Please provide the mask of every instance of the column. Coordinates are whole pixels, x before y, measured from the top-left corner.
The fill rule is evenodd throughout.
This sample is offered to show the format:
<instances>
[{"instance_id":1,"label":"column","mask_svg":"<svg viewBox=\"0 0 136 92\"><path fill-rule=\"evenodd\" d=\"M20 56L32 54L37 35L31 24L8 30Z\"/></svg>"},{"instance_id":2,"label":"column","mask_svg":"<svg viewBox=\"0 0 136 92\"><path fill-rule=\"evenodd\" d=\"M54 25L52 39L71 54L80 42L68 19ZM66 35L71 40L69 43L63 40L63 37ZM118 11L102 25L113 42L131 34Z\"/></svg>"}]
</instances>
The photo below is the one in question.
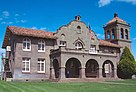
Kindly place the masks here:
<instances>
[{"instance_id":1,"label":"column","mask_svg":"<svg viewBox=\"0 0 136 92\"><path fill-rule=\"evenodd\" d=\"M54 79L55 78L55 74L54 69L52 66L50 69L50 79Z\"/></svg>"},{"instance_id":2,"label":"column","mask_svg":"<svg viewBox=\"0 0 136 92\"><path fill-rule=\"evenodd\" d=\"M107 31L105 31L105 39L108 39L107 35Z\"/></svg>"},{"instance_id":3,"label":"column","mask_svg":"<svg viewBox=\"0 0 136 92\"><path fill-rule=\"evenodd\" d=\"M65 79L66 78L65 75L65 67L61 67L60 70L60 79Z\"/></svg>"},{"instance_id":4,"label":"column","mask_svg":"<svg viewBox=\"0 0 136 92\"><path fill-rule=\"evenodd\" d=\"M86 78L85 73L85 67L83 67L83 69L82 67L80 71L82 71L80 73L81 77L79 78Z\"/></svg>"},{"instance_id":5,"label":"column","mask_svg":"<svg viewBox=\"0 0 136 92\"><path fill-rule=\"evenodd\" d=\"M103 78L102 73L102 67L99 67L99 73L98 71L99 75L99 78Z\"/></svg>"},{"instance_id":6,"label":"column","mask_svg":"<svg viewBox=\"0 0 136 92\"><path fill-rule=\"evenodd\" d=\"M117 68L114 68L114 78L118 78L117 73Z\"/></svg>"},{"instance_id":7,"label":"column","mask_svg":"<svg viewBox=\"0 0 136 92\"><path fill-rule=\"evenodd\" d=\"M112 31L110 29L110 41L112 38Z\"/></svg>"}]
</instances>

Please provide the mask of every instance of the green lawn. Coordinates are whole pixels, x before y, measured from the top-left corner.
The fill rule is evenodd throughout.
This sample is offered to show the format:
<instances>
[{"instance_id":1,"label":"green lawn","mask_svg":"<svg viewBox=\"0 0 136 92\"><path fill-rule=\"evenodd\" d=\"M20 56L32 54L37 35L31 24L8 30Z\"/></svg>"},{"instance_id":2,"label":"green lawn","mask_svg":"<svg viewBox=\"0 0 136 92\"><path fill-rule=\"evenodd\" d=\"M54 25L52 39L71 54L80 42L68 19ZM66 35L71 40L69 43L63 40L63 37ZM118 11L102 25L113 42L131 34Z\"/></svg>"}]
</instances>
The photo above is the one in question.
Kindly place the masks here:
<instances>
[{"instance_id":1,"label":"green lawn","mask_svg":"<svg viewBox=\"0 0 136 92\"><path fill-rule=\"evenodd\" d=\"M121 81L101 83L91 83L93 82L87 83L59 83L43 82L10 82L0 81L0 92L136 92L136 80L124 80L126 81ZM118 83L116 84L113 83Z\"/></svg>"}]
</instances>

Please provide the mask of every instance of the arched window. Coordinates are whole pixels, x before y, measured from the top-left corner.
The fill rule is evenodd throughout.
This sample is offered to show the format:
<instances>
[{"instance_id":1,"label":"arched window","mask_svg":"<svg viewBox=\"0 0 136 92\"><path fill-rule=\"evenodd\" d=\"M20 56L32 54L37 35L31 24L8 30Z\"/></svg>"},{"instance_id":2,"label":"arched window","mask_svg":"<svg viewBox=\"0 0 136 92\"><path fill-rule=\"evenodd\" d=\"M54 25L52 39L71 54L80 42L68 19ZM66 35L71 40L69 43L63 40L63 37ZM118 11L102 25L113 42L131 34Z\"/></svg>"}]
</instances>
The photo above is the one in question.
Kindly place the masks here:
<instances>
[{"instance_id":1,"label":"arched window","mask_svg":"<svg viewBox=\"0 0 136 92\"><path fill-rule=\"evenodd\" d=\"M77 33L81 33L81 27L79 26L77 26Z\"/></svg>"},{"instance_id":2,"label":"arched window","mask_svg":"<svg viewBox=\"0 0 136 92\"><path fill-rule=\"evenodd\" d=\"M31 40L28 38L24 38L23 41L23 51L31 51Z\"/></svg>"},{"instance_id":3,"label":"arched window","mask_svg":"<svg viewBox=\"0 0 136 92\"><path fill-rule=\"evenodd\" d=\"M122 27L121 29L120 38L123 39L124 39L124 31Z\"/></svg>"},{"instance_id":4,"label":"arched window","mask_svg":"<svg viewBox=\"0 0 136 92\"><path fill-rule=\"evenodd\" d=\"M61 34L61 40L64 41L65 39L65 35L63 34Z\"/></svg>"},{"instance_id":5,"label":"arched window","mask_svg":"<svg viewBox=\"0 0 136 92\"><path fill-rule=\"evenodd\" d=\"M75 45L76 49L80 50L84 47L83 46L81 42L77 42Z\"/></svg>"},{"instance_id":6,"label":"arched window","mask_svg":"<svg viewBox=\"0 0 136 92\"><path fill-rule=\"evenodd\" d=\"M125 38L128 39L128 31L129 30L125 29Z\"/></svg>"},{"instance_id":7,"label":"arched window","mask_svg":"<svg viewBox=\"0 0 136 92\"><path fill-rule=\"evenodd\" d=\"M38 43L38 52L45 52L45 44L44 40L39 40Z\"/></svg>"},{"instance_id":8,"label":"arched window","mask_svg":"<svg viewBox=\"0 0 136 92\"><path fill-rule=\"evenodd\" d=\"M115 32L113 28L112 31L112 39L115 39Z\"/></svg>"},{"instance_id":9,"label":"arched window","mask_svg":"<svg viewBox=\"0 0 136 92\"><path fill-rule=\"evenodd\" d=\"M108 29L107 34L107 38L110 39L110 31Z\"/></svg>"}]
</instances>

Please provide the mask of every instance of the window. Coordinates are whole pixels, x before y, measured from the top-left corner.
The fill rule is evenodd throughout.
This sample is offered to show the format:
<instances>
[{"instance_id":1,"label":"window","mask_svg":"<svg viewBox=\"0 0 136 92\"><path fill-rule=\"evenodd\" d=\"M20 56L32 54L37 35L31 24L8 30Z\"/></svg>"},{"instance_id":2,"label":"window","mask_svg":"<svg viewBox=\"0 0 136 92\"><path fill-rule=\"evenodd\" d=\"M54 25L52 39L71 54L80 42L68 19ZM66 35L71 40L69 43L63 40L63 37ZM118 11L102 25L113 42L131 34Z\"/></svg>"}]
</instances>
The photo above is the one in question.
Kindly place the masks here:
<instances>
[{"instance_id":1,"label":"window","mask_svg":"<svg viewBox=\"0 0 136 92\"><path fill-rule=\"evenodd\" d=\"M65 39L65 35L63 34L61 34L61 40L64 41Z\"/></svg>"},{"instance_id":2,"label":"window","mask_svg":"<svg viewBox=\"0 0 136 92\"><path fill-rule=\"evenodd\" d=\"M107 38L110 39L110 31L108 29L107 34Z\"/></svg>"},{"instance_id":3,"label":"window","mask_svg":"<svg viewBox=\"0 0 136 92\"><path fill-rule=\"evenodd\" d=\"M38 65L37 69L38 73L45 73L45 59L38 59Z\"/></svg>"},{"instance_id":4,"label":"window","mask_svg":"<svg viewBox=\"0 0 136 92\"><path fill-rule=\"evenodd\" d=\"M22 72L30 72L30 58L23 58L22 63Z\"/></svg>"},{"instance_id":5,"label":"window","mask_svg":"<svg viewBox=\"0 0 136 92\"><path fill-rule=\"evenodd\" d=\"M120 37L122 39L124 39L124 32L123 28L121 28L121 32Z\"/></svg>"},{"instance_id":6,"label":"window","mask_svg":"<svg viewBox=\"0 0 136 92\"><path fill-rule=\"evenodd\" d=\"M77 26L77 33L81 33L81 27L79 26Z\"/></svg>"},{"instance_id":7,"label":"window","mask_svg":"<svg viewBox=\"0 0 136 92\"><path fill-rule=\"evenodd\" d=\"M115 39L115 32L113 28L112 31L112 39Z\"/></svg>"},{"instance_id":8,"label":"window","mask_svg":"<svg viewBox=\"0 0 136 92\"><path fill-rule=\"evenodd\" d=\"M23 51L31 51L31 43L30 39L26 38L24 39L23 40Z\"/></svg>"},{"instance_id":9,"label":"window","mask_svg":"<svg viewBox=\"0 0 136 92\"><path fill-rule=\"evenodd\" d=\"M94 54L96 54L97 53L96 48L96 46L95 45L91 45L90 48L89 53Z\"/></svg>"},{"instance_id":10,"label":"window","mask_svg":"<svg viewBox=\"0 0 136 92\"><path fill-rule=\"evenodd\" d=\"M45 52L45 44L44 40L39 40L38 43L38 52Z\"/></svg>"},{"instance_id":11,"label":"window","mask_svg":"<svg viewBox=\"0 0 136 92\"><path fill-rule=\"evenodd\" d=\"M83 46L81 42L77 42L75 45L76 49L80 50L84 47Z\"/></svg>"},{"instance_id":12,"label":"window","mask_svg":"<svg viewBox=\"0 0 136 92\"><path fill-rule=\"evenodd\" d=\"M128 39L128 31L129 30L125 29L125 38Z\"/></svg>"},{"instance_id":13,"label":"window","mask_svg":"<svg viewBox=\"0 0 136 92\"><path fill-rule=\"evenodd\" d=\"M60 45L58 46L66 46L66 41L60 41Z\"/></svg>"}]
</instances>

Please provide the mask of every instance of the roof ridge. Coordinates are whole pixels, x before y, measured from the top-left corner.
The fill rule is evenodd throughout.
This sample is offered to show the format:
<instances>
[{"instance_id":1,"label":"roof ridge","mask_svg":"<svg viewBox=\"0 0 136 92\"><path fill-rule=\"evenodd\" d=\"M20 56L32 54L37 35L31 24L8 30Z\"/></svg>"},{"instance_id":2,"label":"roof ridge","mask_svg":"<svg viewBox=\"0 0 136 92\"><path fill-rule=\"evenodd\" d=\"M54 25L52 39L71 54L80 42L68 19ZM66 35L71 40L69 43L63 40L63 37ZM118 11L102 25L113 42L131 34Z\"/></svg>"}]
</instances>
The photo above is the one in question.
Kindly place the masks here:
<instances>
[{"instance_id":1,"label":"roof ridge","mask_svg":"<svg viewBox=\"0 0 136 92\"><path fill-rule=\"evenodd\" d=\"M50 33L54 33L55 32L50 32L46 30L36 29L28 28L15 26L9 26L6 28L15 28L26 29L34 31L41 31Z\"/></svg>"}]
</instances>

